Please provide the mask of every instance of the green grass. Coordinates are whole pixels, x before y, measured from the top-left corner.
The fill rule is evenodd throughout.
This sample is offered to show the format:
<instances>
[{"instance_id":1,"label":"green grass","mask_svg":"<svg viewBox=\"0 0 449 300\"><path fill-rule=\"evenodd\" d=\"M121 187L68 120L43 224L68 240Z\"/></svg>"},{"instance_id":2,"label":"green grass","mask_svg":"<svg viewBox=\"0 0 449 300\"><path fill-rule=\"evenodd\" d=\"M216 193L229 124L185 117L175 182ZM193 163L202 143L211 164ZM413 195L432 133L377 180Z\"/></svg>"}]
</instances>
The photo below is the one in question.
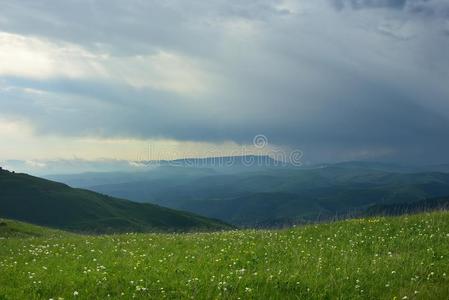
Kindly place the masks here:
<instances>
[{"instance_id":1,"label":"green grass","mask_svg":"<svg viewBox=\"0 0 449 300\"><path fill-rule=\"evenodd\" d=\"M363 299L449 299L449 213L438 212L402 217L359 219L282 230L262 231L249 230L208 233L164 234L125 234L119 235L85 236L45 229L16 222L6 221L6 225L0 225L0 299L108 299L156 299L160 298L177 299Z\"/></svg>"}]
</instances>

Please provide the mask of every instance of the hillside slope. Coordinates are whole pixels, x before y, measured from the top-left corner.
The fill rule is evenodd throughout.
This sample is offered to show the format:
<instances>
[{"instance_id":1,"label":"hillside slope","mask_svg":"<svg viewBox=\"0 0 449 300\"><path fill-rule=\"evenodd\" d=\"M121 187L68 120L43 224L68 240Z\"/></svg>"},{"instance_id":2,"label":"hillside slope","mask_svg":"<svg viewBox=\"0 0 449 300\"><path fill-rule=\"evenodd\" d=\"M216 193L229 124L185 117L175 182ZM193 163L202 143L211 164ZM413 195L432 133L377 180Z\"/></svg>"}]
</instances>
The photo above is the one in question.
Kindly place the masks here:
<instances>
[{"instance_id":1,"label":"hillside slope","mask_svg":"<svg viewBox=\"0 0 449 300\"><path fill-rule=\"evenodd\" d=\"M449 197L440 197L436 198L432 198L408 203L378 204L374 205L370 207L365 211L363 215L367 216L384 215L393 215L391 216L397 215L410 214L429 211L445 210L449 210Z\"/></svg>"},{"instance_id":2,"label":"hillside slope","mask_svg":"<svg viewBox=\"0 0 449 300\"><path fill-rule=\"evenodd\" d=\"M437 212L410 216L357 219L278 230L244 230L215 233L171 234L135 234L90 236L51 231L26 224L5 220L5 227L17 232L23 232L22 237L0 233L0 299L219 299L436 299L449 299L449 212Z\"/></svg>"},{"instance_id":3,"label":"hillside slope","mask_svg":"<svg viewBox=\"0 0 449 300\"><path fill-rule=\"evenodd\" d=\"M0 217L15 219L57 228L80 231L109 232L140 231L161 231L165 230L186 231L195 229L210 230L229 228L229 226L221 222L189 213L174 210L151 204L142 204L110 197L86 190L72 188L67 185L23 174L15 174L1 169L0 174Z\"/></svg>"}]
</instances>

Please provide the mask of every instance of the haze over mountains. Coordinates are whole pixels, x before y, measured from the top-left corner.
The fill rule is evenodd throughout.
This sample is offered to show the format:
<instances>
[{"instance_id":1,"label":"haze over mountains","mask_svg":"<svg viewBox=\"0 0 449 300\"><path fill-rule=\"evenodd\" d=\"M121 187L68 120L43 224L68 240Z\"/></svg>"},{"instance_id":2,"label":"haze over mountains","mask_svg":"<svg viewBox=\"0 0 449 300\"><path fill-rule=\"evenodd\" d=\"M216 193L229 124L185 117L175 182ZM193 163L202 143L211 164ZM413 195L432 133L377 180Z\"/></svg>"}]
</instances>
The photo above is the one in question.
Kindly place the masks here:
<instances>
[{"instance_id":1,"label":"haze over mountains","mask_svg":"<svg viewBox=\"0 0 449 300\"><path fill-rule=\"evenodd\" d=\"M266 157L236 157L232 158L216 158L183 160L152 165L147 172L144 167L140 172L112 172L46 176L50 179L64 182L75 187L82 187L113 196L140 202L152 203L172 208L185 210L241 226L277 226L328 219L362 211L374 205L383 205L399 203L410 203L434 197L441 197L449 195L449 169L447 165L418 166L405 166L387 163L371 162L350 162L297 167L289 164L281 164ZM256 161L265 161L260 164Z\"/></svg>"},{"instance_id":2,"label":"haze over mountains","mask_svg":"<svg viewBox=\"0 0 449 300\"><path fill-rule=\"evenodd\" d=\"M109 166L100 170L110 170L114 166L122 171L89 172L70 174L56 174L44 176L51 181L23 174L18 174L2 171L0 178L0 216L12 218L65 229L102 232L213 229L230 228L226 223L241 227L279 227L302 223L322 221L337 218L384 213L388 214L429 209L445 208L449 194L449 165L409 166L378 162L348 162L302 166L281 162L267 156L250 155L230 157L213 157L197 159L183 159L171 161L147 161L133 162L117 161L110 165L105 161L97 162L101 166ZM76 162L63 161L61 165L66 166ZM96 162L91 162L88 166L95 168ZM58 170L57 163L53 161L54 170Z\"/></svg>"}]
</instances>

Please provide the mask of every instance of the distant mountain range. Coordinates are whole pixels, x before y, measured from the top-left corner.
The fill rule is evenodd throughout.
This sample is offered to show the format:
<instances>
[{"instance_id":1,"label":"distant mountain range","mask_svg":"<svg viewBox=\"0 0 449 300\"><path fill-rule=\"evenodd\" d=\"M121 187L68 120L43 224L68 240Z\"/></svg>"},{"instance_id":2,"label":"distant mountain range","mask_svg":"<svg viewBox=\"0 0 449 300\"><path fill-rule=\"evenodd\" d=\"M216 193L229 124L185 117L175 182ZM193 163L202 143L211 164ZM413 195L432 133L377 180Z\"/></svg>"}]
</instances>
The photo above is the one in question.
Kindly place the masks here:
<instances>
[{"instance_id":1,"label":"distant mountain range","mask_svg":"<svg viewBox=\"0 0 449 300\"><path fill-rule=\"evenodd\" d=\"M47 177L73 186L87 188L102 193L139 202L148 202L176 209L181 209L241 226L279 226L285 224L326 220L353 212L362 211L376 204L383 205L398 203L409 203L434 197L449 196L449 173L444 172L445 165L426 167L406 167L389 163L349 162L297 167L279 164L273 160L267 159L265 163L244 164L245 160L258 159L263 161L263 157L236 157L232 158L221 158L221 164L217 164L216 159L196 159L189 161L167 162L145 171L137 172L124 172L90 173L66 175L55 175Z\"/></svg>"},{"instance_id":2,"label":"distant mountain range","mask_svg":"<svg viewBox=\"0 0 449 300\"><path fill-rule=\"evenodd\" d=\"M283 163L265 155L246 155L244 156L208 157L204 158L191 158L172 160L144 160L132 161L105 159L92 161L79 159L47 160L12 160L0 161L0 165L7 169L15 170L17 172L29 173L37 176L60 174L73 174L91 172L97 172L101 173L110 172L143 172L150 171L156 168L165 166L174 167L207 168L226 170L236 170L244 168L263 168L271 166L285 166L289 164Z\"/></svg>"},{"instance_id":3,"label":"distant mountain range","mask_svg":"<svg viewBox=\"0 0 449 300\"><path fill-rule=\"evenodd\" d=\"M141 160L131 161L106 159L93 161L78 159L50 160L14 160L0 161L0 165L5 168L38 176L61 174L76 174L90 172L108 173L115 172L147 172L164 166L173 167L200 168L208 168L216 170L233 172L266 168L281 168L311 169L332 166L337 166L345 168L365 168L393 172L413 173L420 172L449 172L449 164L429 165L403 165L395 163L380 162L353 161L328 164L305 164L300 166L289 164L287 158L287 162L282 162L266 155L245 155L243 156L209 157L203 158L190 158L174 160Z\"/></svg>"},{"instance_id":4,"label":"distant mountain range","mask_svg":"<svg viewBox=\"0 0 449 300\"><path fill-rule=\"evenodd\" d=\"M162 231L218 230L232 227L220 221L203 217L190 213L178 211L151 204L143 204L115 198L86 190L72 188L67 185L31 176L26 174L20 174L0 169L0 217L9 218L46 226L76 231L99 232Z\"/></svg>"}]
</instances>

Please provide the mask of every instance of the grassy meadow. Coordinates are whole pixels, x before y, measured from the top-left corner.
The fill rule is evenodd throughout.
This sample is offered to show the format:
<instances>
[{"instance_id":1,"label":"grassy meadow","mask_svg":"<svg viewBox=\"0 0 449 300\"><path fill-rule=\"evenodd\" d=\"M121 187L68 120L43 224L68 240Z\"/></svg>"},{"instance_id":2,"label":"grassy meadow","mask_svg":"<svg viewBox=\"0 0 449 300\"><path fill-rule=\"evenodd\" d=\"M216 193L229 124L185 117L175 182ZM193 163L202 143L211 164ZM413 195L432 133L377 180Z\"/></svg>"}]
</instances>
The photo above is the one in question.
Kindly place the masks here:
<instances>
[{"instance_id":1,"label":"grassy meadow","mask_svg":"<svg viewBox=\"0 0 449 300\"><path fill-rule=\"evenodd\" d=\"M5 220L0 224L0 299L235 299L449 299L449 213L437 212L426 214L398 217L358 219L279 230L239 230L210 233L164 234L131 234L88 236L47 229L13 221Z\"/></svg>"}]
</instances>

